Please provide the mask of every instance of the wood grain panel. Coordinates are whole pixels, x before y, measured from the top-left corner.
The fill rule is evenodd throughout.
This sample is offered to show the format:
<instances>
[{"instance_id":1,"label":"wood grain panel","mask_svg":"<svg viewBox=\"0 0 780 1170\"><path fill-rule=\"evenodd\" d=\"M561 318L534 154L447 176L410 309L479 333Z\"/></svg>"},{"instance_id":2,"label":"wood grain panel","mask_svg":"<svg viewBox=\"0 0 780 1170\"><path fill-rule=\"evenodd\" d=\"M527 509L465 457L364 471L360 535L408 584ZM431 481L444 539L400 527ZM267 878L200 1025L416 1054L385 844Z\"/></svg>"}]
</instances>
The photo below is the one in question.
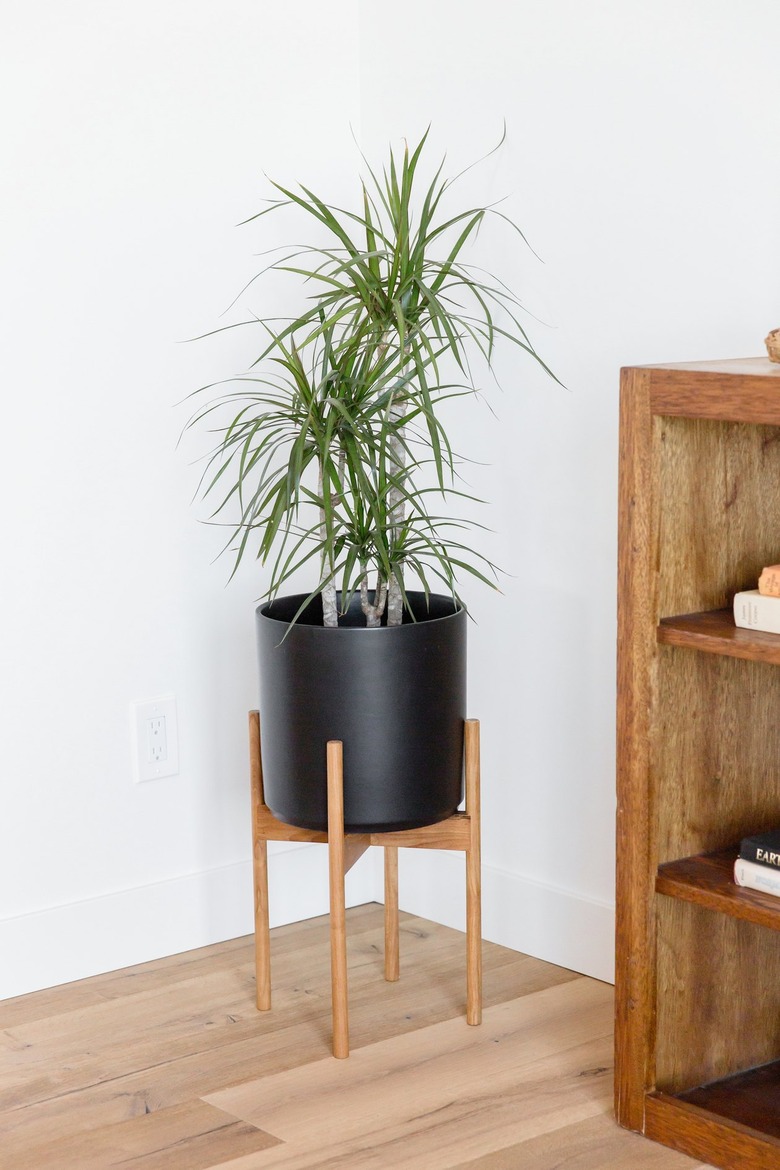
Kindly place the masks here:
<instances>
[{"instance_id":1,"label":"wood grain panel","mask_svg":"<svg viewBox=\"0 0 780 1170\"><path fill-rule=\"evenodd\" d=\"M239 966L246 947L246 939L238 938L203 948L102 974L72 983L0 1001L0 1030L89 1009L112 1000L118 1000L169 985L174 970L177 979L196 978L211 974L221 965L233 961Z\"/></svg>"},{"instance_id":2,"label":"wood grain panel","mask_svg":"<svg viewBox=\"0 0 780 1170\"><path fill-rule=\"evenodd\" d=\"M29 1160L29 1152L43 1142L58 1143L191 1102L208 1093L310 1062L328 1061L331 1024L328 918L323 917L274 929L275 1012L258 1014L254 1005L254 957L251 937L155 962L3 1004L6 1027L0 1039L0 1079L5 1085L0 1113L0 1166L13 1156L26 1170L57 1163ZM388 985L383 978L383 911L378 905L349 909L348 949L351 987L350 1018L353 1049L456 1017L471 1036L480 1034L464 1022L463 933L400 913L400 929L404 971L401 985ZM490 1006L580 978L576 974L492 944L484 943L485 1005Z\"/></svg>"},{"instance_id":3,"label":"wood grain panel","mask_svg":"<svg viewBox=\"0 0 780 1170\"><path fill-rule=\"evenodd\" d=\"M345 1170L397 1166L443 1170L467 1155L485 1153L506 1143L508 1134L517 1139L555 1128L558 1122L585 1119L603 1111L609 1096L608 1064L611 1047L612 992L607 986L580 978L562 991L554 988L486 1010L481 1030L470 1028L458 1019L419 1030L414 1036L393 1038L352 1053L349 1062L327 1061L208 1097L210 1104L282 1138L285 1144L251 1159L239 1160L231 1170L283 1167L290 1170L327 1166ZM330 1143L326 1162L321 1155L326 1142Z\"/></svg>"},{"instance_id":4,"label":"wood grain panel","mask_svg":"<svg viewBox=\"0 0 780 1170\"><path fill-rule=\"evenodd\" d=\"M466 939L467 961L467 1022L471 1025L480 1025L482 1018L482 929L481 896L481 776L480 753L480 723L476 720L466 720L464 726L464 769L466 808L470 824L470 844L466 854Z\"/></svg>"},{"instance_id":5,"label":"wood grain panel","mask_svg":"<svg viewBox=\"0 0 780 1170\"><path fill-rule=\"evenodd\" d=\"M774 1061L769 1064L692 1090L682 1095L680 1099L753 1129L780 1142L780 1113L777 1107L780 1090L780 1062Z\"/></svg>"},{"instance_id":6,"label":"wood grain panel","mask_svg":"<svg viewBox=\"0 0 780 1170\"><path fill-rule=\"evenodd\" d=\"M396 1170L400 1166L468 1170L550 1170L564 1165L589 1170L698 1170L687 1158L617 1128L609 1117L611 988L490 943L485 944L486 1023L482 1029L468 1028L462 1017L462 934L401 914L405 958L403 986L397 997L382 979L382 907L370 906L348 911L353 985L352 1021L356 1052L349 1062L333 1061L328 1054L327 918L275 930L280 995L275 1016L254 1012L250 938L25 998L0 1043L0 1071L14 1070L17 1087L14 1107L0 1114L0 1163L4 1170L110 1170L258 1170L275 1165L290 1170ZM278 1135L202 1099L214 1095L266 1113ZM62 1071L46 1100L36 1099L38 1070L47 1065ZM232 975L243 988L244 1011L222 1015ZM184 1058L171 1051L171 1035L181 1040L189 1020L193 1051ZM201 1014L189 983L201 984ZM98 986L111 992L110 1000L95 993ZM77 1087L87 1071L92 1083Z\"/></svg>"},{"instance_id":7,"label":"wood grain panel","mask_svg":"<svg viewBox=\"0 0 780 1170\"><path fill-rule=\"evenodd\" d=\"M719 1117L663 1094L650 1096L647 1103L647 1133L653 1140L670 1145L695 1157L706 1158L708 1164L727 1170L776 1170L780 1156L780 1145L771 1137L763 1138L748 1128L735 1123L725 1128Z\"/></svg>"},{"instance_id":8,"label":"wood grain panel","mask_svg":"<svg viewBox=\"0 0 780 1170\"><path fill-rule=\"evenodd\" d=\"M767 976L780 968L780 935L776 932L673 898L658 898L658 1003L656 1068L657 1088L673 1094L773 1060L780 1052L780 981Z\"/></svg>"},{"instance_id":9,"label":"wood grain panel","mask_svg":"<svg viewBox=\"0 0 780 1170\"><path fill-rule=\"evenodd\" d=\"M331 976L332 1020L333 1031L332 1048L334 1057L344 1060L349 1054L347 939L346 934L344 805L343 780L343 745L341 741L327 741L327 805L328 829ZM357 845L361 853L367 846L360 841Z\"/></svg>"},{"instance_id":10,"label":"wood grain panel","mask_svg":"<svg viewBox=\"0 0 780 1170\"><path fill-rule=\"evenodd\" d=\"M370 835L372 845L411 848L421 848L463 850L469 849L471 838L471 828L468 813L456 813L445 820L434 824L413 829L374 833Z\"/></svg>"},{"instance_id":11,"label":"wood grain panel","mask_svg":"<svg viewBox=\"0 0 780 1170\"><path fill-rule=\"evenodd\" d=\"M616 1127L610 1117L605 1114L559 1128L554 1131L478 1158L460 1163L452 1170L709 1170L704 1164Z\"/></svg>"},{"instance_id":12,"label":"wood grain panel","mask_svg":"<svg viewBox=\"0 0 780 1170\"><path fill-rule=\"evenodd\" d=\"M658 616L655 588L656 580L652 533L657 530L657 493L652 457L652 424L649 400L649 374L645 371L625 370L621 387L621 441L619 471L619 537L617 704L617 799L615 1097L616 1114L622 1125L642 1130L645 1092L653 1083L652 1056L654 1007L655 942L652 903L656 868L655 823L650 814L654 806L649 752L651 696L656 651L655 632Z\"/></svg>"},{"instance_id":13,"label":"wood grain panel","mask_svg":"<svg viewBox=\"0 0 780 1170\"><path fill-rule=\"evenodd\" d=\"M778 782L780 671L770 665L660 647L653 741L659 862L666 862L730 846L744 835L780 823L780 786ZM658 1087L673 1090L686 1088L771 1059L780 1054L780 994L773 991L765 973L780 960L780 941L774 932L664 897L658 903L657 1018L656 1078Z\"/></svg>"},{"instance_id":14,"label":"wood grain panel","mask_svg":"<svg viewBox=\"0 0 780 1170\"><path fill-rule=\"evenodd\" d=\"M651 373L651 393L652 409L655 414L780 425L780 367L766 357L719 362L685 363L664 367L644 367Z\"/></svg>"},{"instance_id":15,"label":"wood grain panel","mask_svg":"<svg viewBox=\"0 0 780 1170\"><path fill-rule=\"evenodd\" d=\"M652 735L654 776L657 796L658 863L724 848L746 835L780 823L780 670L764 663L688 652L664 646L659 648L659 670L655 700L655 721Z\"/></svg>"},{"instance_id":16,"label":"wood grain panel","mask_svg":"<svg viewBox=\"0 0 780 1170\"><path fill-rule=\"evenodd\" d=\"M400 977L399 917L399 902L398 849L392 845L384 848L384 918L385 934L384 943L385 965L385 979L389 982L396 982Z\"/></svg>"},{"instance_id":17,"label":"wood grain panel","mask_svg":"<svg viewBox=\"0 0 780 1170\"><path fill-rule=\"evenodd\" d=\"M660 867L656 881L656 889L658 893L679 898L774 930L780 930L780 899L770 894L739 886L733 880L734 863L739 850L736 843L732 848L714 853L693 856L664 864Z\"/></svg>"},{"instance_id":18,"label":"wood grain panel","mask_svg":"<svg viewBox=\"0 0 780 1170\"><path fill-rule=\"evenodd\" d=\"M729 607L735 591L755 587L761 568L780 559L780 431L776 426L742 425L708 420L664 417L654 419L655 458L659 477L658 586L659 617ZM775 392L780 413L780 381Z\"/></svg>"},{"instance_id":19,"label":"wood grain panel","mask_svg":"<svg viewBox=\"0 0 780 1170\"><path fill-rule=\"evenodd\" d=\"M742 628L735 626L732 608L662 618L657 630L657 637L660 644L677 646L682 648L780 665L780 635Z\"/></svg>"},{"instance_id":20,"label":"wood grain panel","mask_svg":"<svg viewBox=\"0 0 780 1170\"><path fill-rule=\"evenodd\" d=\"M3 1170L31 1170L48 1166L57 1170L174 1170L207 1170L228 1157L241 1156L277 1145L278 1139L201 1101L194 1101L141 1115L130 1120L106 1126L97 1131L85 1130L54 1142L45 1140L15 1151L6 1149L2 1156Z\"/></svg>"}]
</instances>

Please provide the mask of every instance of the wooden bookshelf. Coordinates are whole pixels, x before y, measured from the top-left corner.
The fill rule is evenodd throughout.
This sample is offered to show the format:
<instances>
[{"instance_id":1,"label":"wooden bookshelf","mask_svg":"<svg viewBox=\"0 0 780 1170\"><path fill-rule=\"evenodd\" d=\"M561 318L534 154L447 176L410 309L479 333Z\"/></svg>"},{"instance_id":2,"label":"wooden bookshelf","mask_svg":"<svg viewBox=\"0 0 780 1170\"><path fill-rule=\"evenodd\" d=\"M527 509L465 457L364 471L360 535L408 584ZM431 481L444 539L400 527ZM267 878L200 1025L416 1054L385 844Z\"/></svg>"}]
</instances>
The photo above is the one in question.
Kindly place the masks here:
<instances>
[{"instance_id":1,"label":"wooden bookshelf","mask_svg":"<svg viewBox=\"0 0 780 1170\"><path fill-rule=\"evenodd\" d=\"M780 636L735 628L731 607L735 591L754 587L762 566L780 561L780 367L761 359L624 369L621 392L618 672L616 1056L616 1114L621 1124L724 1170L780 1170L780 898L735 886L732 873L739 839L780 823Z\"/></svg>"}]
</instances>

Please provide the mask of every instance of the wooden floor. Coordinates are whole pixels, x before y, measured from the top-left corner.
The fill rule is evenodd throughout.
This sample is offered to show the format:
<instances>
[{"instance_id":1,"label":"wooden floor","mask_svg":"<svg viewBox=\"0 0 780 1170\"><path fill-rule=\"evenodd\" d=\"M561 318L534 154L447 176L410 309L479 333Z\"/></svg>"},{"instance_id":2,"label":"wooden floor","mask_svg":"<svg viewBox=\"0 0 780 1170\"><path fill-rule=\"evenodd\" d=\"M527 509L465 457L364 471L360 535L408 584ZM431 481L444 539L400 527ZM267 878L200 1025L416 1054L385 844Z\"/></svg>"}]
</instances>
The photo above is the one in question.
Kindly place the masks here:
<instances>
[{"instance_id":1,"label":"wooden floor","mask_svg":"<svg viewBox=\"0 0 780 1170\"><path fill-rule=\"evenodd\" d=\"M267 1167L369 1170L384 1167L438 1170L693 1170L702 1165L617 1128L611 1117L612 987L491 944L484 944L485 1010L482 1027L469 1027L464 1020L464 938L457 932L402 914L400 982L391 985L382 980L382 908L371 904L348 912L352 1056L341 1062L329 1055L330 995L327 919L313 920L273 931L273 1010L259 1015L254 1008L253 942L242 939L0 1003L0 1166L5 1170L263 1170Z\"/></svg>"}]
</instances>

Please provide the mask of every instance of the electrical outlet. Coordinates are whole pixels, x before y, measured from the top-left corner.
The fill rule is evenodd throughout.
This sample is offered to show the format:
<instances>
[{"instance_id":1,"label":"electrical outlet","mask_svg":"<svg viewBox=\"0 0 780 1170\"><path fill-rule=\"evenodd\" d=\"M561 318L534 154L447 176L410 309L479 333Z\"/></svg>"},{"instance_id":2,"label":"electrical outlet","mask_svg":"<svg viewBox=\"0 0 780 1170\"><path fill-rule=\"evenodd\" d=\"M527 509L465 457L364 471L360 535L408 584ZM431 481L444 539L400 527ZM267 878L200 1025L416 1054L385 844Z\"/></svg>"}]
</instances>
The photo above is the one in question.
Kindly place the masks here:
<instances>
[{"instance_id":1,"label":"electrical outlet","mask_svg":"<svg viewBox=\"0 0 780 1170\"><path fill-rule=\"evenodd\" d=\"M167 740L166 717L162 714L146 720L147 736L147 762L157 764L167 762Z\"/></svg>"},{"instance_id":2,"label":"electrical outlet","mask_svg":"<svg viewBox=\"0 0 780 1170\"><path fill-rule=\"evenodd\" d=\"M157 699L136 702L131 705L131 725L135 750L136 782L150 780L177 774L179 770L178 755L178 739L175 696L164 696Z\"/></svg>"}]
</instances>

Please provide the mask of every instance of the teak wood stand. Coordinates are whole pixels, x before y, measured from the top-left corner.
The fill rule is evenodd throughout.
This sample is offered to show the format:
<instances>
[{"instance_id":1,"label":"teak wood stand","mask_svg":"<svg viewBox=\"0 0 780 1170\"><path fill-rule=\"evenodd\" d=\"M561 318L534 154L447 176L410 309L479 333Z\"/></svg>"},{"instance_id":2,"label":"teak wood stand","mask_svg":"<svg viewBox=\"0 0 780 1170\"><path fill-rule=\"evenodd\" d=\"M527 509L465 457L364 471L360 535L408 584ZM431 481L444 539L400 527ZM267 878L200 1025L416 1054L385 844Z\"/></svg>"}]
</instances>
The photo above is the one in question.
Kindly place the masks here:
<instances>
[{"instance_id":1,"label":"teak wood stand","mask_svg":"<svg viewBox=\"0 0 780 1170\"><path fill-rule=\"evenodd\" d=\"M277 819L264 802L259 712L250 711L249 724L255 901L255 941L257 1004L259 1010L271 1009L270 947L267 850L268 840L326 843L329 851L330 923L333 1036L333 1056L340 1058L349 1056L348 999L345 906L345 875L371 844L384 847L385 903L385 980L393 982L399 978L398 847L464 850L466 863L466 944L467 1024L481 1024L482 1000L480 834L480 770L479 721L466 719L464 726L464 760L466 808L444 821L421 828L389 832L345 833L343 818L343 747L340 741L327 742L328 833L295 827Z\"/></svg>"}]
</instances>

